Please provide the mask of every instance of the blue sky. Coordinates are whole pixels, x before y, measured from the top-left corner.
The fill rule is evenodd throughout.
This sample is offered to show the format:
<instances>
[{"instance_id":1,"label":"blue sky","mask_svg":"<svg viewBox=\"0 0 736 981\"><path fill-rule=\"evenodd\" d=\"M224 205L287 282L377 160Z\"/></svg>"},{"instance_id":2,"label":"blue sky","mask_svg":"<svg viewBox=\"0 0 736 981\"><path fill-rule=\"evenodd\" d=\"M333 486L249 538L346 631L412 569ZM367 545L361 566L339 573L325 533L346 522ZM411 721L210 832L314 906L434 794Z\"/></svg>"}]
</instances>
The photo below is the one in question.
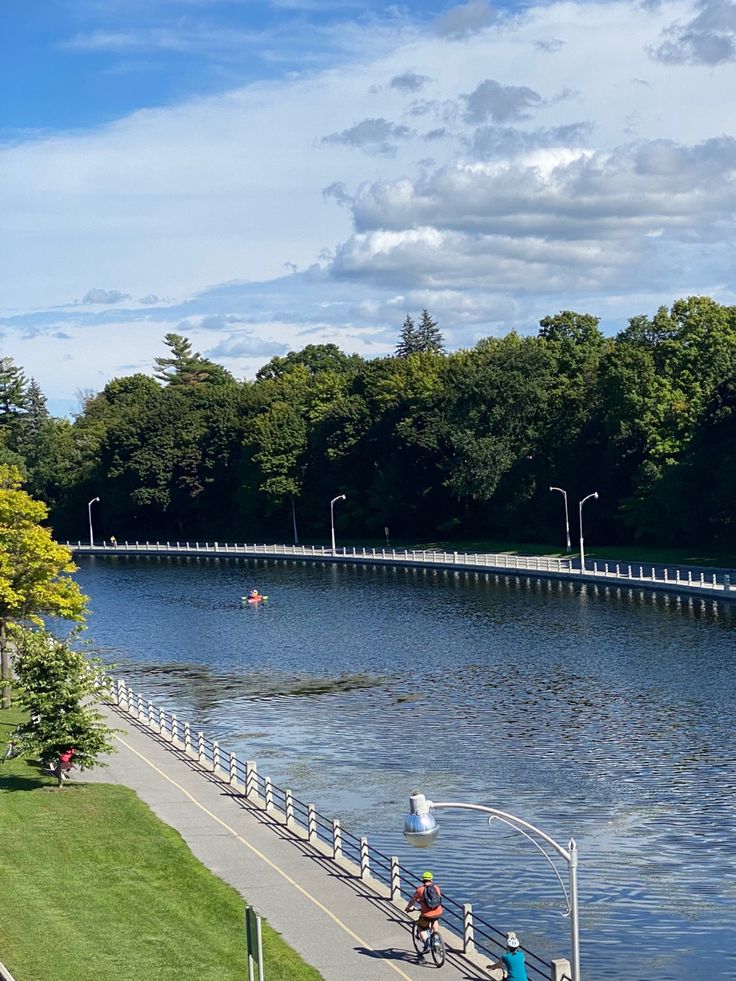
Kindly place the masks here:
<instances>
[{"instance_id":1,"label":"blue sky","mask_svg":"<svg viewBox=\"0 0 736 981\"><path fill-rule=\"evenodd\" d=\"M695 292L734 304L736 172L736 4L730 0L690 2L553 2L500 5L474 0L464 4L229 0L48 0L41 5L7 0L1 8L0 200L1 349L40 382L56 411L73 408L76 391L98 390L113 376L151 369L165 333L175 329L240 377L250 377L270 355L328 340L369 357L391 352L405 314L431 309L452 349L510 329L533 332L542 316L569 308L597 314L611 333L632 316Z\"/></svg>"}]
</instances>

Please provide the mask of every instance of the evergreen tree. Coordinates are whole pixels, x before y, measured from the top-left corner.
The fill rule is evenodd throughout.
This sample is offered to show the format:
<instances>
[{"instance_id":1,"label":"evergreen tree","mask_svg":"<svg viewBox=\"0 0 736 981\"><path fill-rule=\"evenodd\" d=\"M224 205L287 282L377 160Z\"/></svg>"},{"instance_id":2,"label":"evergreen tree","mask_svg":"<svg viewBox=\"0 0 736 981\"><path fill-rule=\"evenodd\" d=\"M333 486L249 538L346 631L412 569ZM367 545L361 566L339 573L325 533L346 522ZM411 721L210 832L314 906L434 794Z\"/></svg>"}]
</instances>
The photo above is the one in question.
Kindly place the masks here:
<instances>
[{"instance_id":1,"label":"evergreen tree","mask_svg":"<svg viewBox=\"0 0 736 981\"><path fill-rule=\"evenodd\" d=\"M35 378L31 378L26 392L27 426L32 432L37 433L45 420L49 419L49 413L47 407L47 400Z\"/></svg>"},{"instance_id":2,"label":"evergreen tree","mask_svg":"<svg viewBox=\"0 0 736 981\"><path fill-rule=\"evenodd\" d=\"M423 309L420 321L415 333L415 341L416 345L415 350L427 353L442 353L444 349L443 337L437 325L436 321L433 320L428 311Z\"/></svg>"},{"instance_id":3,"label":"evergreen tree","mask_svg":"<svg viewBox=\"0 0 736 981\"><path fill-rule=\"evenodd\" d=\"M155 357L156 368L155 377L168 385L220 384L234 381L231 375L221 366L205 358L198 352L193 352L191 343L187 338L175 333L167 333L165 337L165 343L171 351L171 357Z\"/></svg>"},{"instance_id":4,"label":"evergreen tree","mask_svg":"<svg viewBox=\"0 0 736 981\"><path fill-rule=\"evenodd\" d=\"M418 345L417 332L413 319L408 314L401 329L400 339L395 352L395 357L407 357L411 354L420 350Z\"/></svg>"},{"instance_id":5,"label":"evergreen tree","mask_svg":"<svg viewBox=\"0 0 736 981\"><path fill-rule=\"evenodd\" d=\"M17 415L27 410L27 380L23 371L16 365L12 357L0 358L0 415L5 417Z\"/></svg>"}]
</instances>

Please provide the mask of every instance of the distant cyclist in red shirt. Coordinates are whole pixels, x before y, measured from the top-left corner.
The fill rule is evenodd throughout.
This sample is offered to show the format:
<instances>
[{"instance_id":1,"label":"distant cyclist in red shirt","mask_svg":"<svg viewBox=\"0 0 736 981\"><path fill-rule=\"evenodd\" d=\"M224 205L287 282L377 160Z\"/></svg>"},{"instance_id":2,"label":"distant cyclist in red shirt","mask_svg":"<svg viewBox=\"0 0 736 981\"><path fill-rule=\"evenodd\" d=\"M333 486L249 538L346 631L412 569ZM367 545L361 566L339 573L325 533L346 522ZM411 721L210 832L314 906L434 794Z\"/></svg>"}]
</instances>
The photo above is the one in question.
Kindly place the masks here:
<instances>
[{"instance_id":1,"label":"distant cyclist in red shirt","mask_svg":"<svg viewBox=\"0 0 736 981\"><path fill-rule=\"evenodd\" d=\"M419 956L420 961L429 950L431 933L437 933L439 920L443 913L441 902L441 891L439 886L433 882L433 872L425 871L422 876L422 884L418 886L405 908L405 912L409 912L418 905L420 912L418 922L420 939L424 941L424 950Z\"/></svg>"}]
</instances>

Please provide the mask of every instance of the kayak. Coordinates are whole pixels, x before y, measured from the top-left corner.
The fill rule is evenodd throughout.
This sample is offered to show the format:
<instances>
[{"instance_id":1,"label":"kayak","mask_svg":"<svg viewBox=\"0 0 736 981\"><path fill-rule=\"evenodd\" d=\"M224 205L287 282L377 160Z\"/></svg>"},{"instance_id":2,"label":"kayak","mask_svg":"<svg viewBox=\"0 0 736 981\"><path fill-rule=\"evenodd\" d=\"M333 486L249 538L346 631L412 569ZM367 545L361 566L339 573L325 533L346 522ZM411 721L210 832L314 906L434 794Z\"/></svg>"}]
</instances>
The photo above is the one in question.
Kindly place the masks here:
<instances>
[{"instance_id":1,"label":"kayak","mask_svg":"<svg viewBox=\"0 0 736 981\"><path fill-rule=\"evenodd\" d=\"M241 597L241 601L255 604L264 601L268 600L268 596L259 594L258 596L253 597L249 596L245 596Z\"/></svg>"}]
</instances>

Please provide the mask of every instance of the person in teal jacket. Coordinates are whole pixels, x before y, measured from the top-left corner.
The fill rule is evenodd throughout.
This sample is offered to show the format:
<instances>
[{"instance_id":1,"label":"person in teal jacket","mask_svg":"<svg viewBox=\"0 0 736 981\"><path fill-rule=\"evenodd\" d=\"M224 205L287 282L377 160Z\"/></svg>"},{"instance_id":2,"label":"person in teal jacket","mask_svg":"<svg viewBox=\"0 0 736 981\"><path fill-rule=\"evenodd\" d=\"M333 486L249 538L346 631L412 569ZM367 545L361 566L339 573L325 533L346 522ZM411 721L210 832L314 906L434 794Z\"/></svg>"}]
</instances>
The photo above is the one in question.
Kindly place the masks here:
<instances>
[{"instance_id":1,"label":"person in teal jacket","mask_svg":"<svg viewBox=\"0 0 736 981\"><path fill-rule=\"evenodd\" d=\"M488 966L490 970L503 969L505 978L509 981L529 981L525 965L525 958L518 939L514 932L508 932L506 942L507 950L498 961Z\"/></svg>"}]
</instances>

